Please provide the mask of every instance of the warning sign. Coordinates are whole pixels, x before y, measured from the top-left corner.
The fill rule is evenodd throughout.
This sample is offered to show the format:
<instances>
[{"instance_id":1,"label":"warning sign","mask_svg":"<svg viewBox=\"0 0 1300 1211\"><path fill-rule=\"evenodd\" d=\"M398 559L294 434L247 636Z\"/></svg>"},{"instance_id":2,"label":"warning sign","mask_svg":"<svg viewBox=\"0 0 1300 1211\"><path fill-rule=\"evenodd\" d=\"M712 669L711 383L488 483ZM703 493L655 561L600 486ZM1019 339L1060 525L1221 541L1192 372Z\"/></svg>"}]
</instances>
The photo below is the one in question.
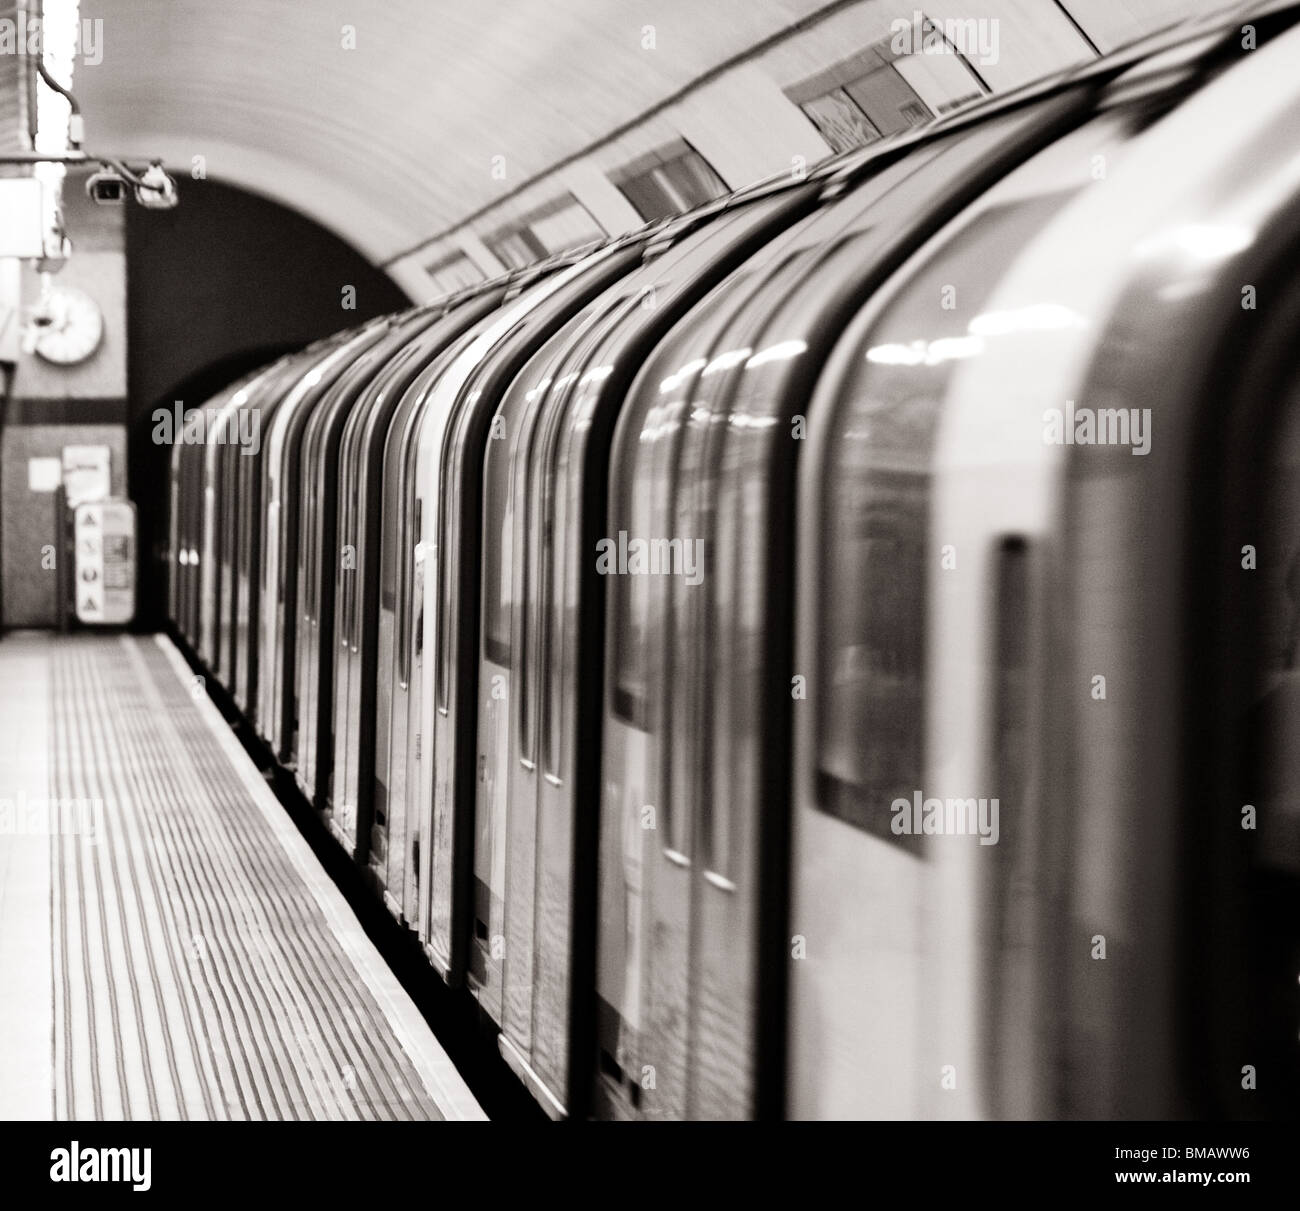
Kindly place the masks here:
<instances>
[{"instance_id":1,"label":"warning sign","mask_svg":"<svg viewBox=\"0 0 1300 1211\"><path fill-rule=\"evenodd\" d=\"M76 616L82 623L117 625L128 623L134 614L136 517L134 504L128 501L107 500L97 503L81 504L75 509L74 520Z\"/></svg>"}]
</instances>

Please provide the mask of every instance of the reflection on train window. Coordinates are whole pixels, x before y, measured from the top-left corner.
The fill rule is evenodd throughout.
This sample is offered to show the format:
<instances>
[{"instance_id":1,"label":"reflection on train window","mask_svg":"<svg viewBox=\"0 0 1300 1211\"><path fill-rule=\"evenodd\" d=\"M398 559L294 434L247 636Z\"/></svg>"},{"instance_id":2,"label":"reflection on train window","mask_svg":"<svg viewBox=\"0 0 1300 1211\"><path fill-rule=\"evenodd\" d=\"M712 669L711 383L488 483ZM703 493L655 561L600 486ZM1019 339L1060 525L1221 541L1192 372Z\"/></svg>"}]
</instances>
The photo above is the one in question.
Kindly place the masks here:
<instances>
[{"instance_id":1,"label":"reflection on train window","mask_svg":"<svg viewBox=\"0 0 1300 1211\"><path fill-rule=\"evenodd\" d=\"M822 809L874 834L911 848L920 847L917 839L892 835L890 803L922 790L927 579L935 557L929 540L930 462L938 411L950 375L961 358L979 353L979 340L950 343L950 357L871 360L870 350L886 345L906 347L969 335L967 324L984 304L998 277L990 268L1005 265L1071 194L1059 192L1003 205L978 215L915 275L870 332L842 387L828 458L824 515L835 557L827 566L820 622L818 800ZM944 309L945 287L954 287L960 307Z\"/></svg>"},{"instance_id":2,"label":"reflection on train window","mask_svg":"<svg viewBox=\"0 0 1300 1211\"><path fill-rule=\"evenodd\" d=\"M682 139L636 160L611 176L611 180L646 222L685 212L721 196L727 191L726 184L703 156Z\"/></svg>"}]
</instances>

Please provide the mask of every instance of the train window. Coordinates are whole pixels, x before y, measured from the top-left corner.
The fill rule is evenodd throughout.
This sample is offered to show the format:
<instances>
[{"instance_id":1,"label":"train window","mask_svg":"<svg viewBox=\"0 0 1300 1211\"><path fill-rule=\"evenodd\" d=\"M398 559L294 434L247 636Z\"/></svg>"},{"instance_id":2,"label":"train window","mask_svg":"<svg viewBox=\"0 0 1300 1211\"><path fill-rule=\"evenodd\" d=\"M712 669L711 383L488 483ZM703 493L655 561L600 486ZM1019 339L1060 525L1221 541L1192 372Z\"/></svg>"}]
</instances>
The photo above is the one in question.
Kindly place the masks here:
<instances>
[{"instance_id":1,"label":"train window","mask_svg":"<svg viewBox=\"0 0 1300 1211\"><path fill-rule=\"evenodd\" d=\"M397 521L397 544L394 562L396 566L395 638L397 651L397 682L404 687L410 682L410 614L414 534L418 532L418 518L415 512L415 500L412 488L414 453L419 426L408 422L408 427L404 428L396 492L398 516Z\"/></svg>"},{"instance_id":2,"label":"train window","mask_svg":"<svg viewBox=\"0 0 1300 1211\"><path fill-rule=\"evenodd\" d=\"M302 538L300 545L300 553L305 580L306 590L304 604L307 613L314 618L316 613L315 570L317 542L315 533L316 491L315 440L305 443L307 450L303 460L304 476Z\"/></svg>"},{"instance_id":3,"label":"train window","mask_svg":"<svg viewBox=\"0 0 1300 1211\"><path fill-rule=\"evenodd\" d=\"M409 684L411 677L413 640L416 657L423 651L423 603L422 580L416 573L422 571L423 552L419 548L423 521L423 502L410 488L408 492L407 505L412 521L405 545L399 553L402 563L403 580L399 588L399 604L405 613L399 618L399 643L401 647L400 680L403 685Z\"/></svg>"},{"instance_id":4,"label":"train window","mask_svg":"<svg viewBox=\"0 0 1300 1211\"><path fill-rule=\"evenodd\" d=\"M513 515L511 485L512 464L510 439L488 440L484 479L485 522L484 539L483 623L484 648L488 661L504 667L511 666L511 647L512 537ZM509 399L497 414L509 423Z\"/></svg>"},{"instance_id":5,"label":"train window","mask_svg":"<svg viewBox=\"0 0 1300 1211\"><path fill-rule=\"evenodd\" d=\"M520 759L531 768L535 760L536 736L535 713L533 709L533 666L536 630L537 564L540 543L534 531L534 519L540 515L537 497L542 491L536 452L539 441L538 425L535 417L528 429L526 443L520 452L518 485L521 489L515 506L520 510L516 529L524 538L517 565L520 576L518 591L522 617L517 655L518 687L515 697Z\"/></svg>"},{"instance_id":6,"label":"train window","mask_svg":"<svg viewBox=\"0 0 1300 1211\"><path fill-rule=\"evenodd\" d=\"M459 621L455 598L457 592L458 562L448 558L439 558L436 567L435 595L437 600L435 652L435 701L439 714L446 715L448 711L453 654L452 650ZM441 486L434 515L435 539L439 554L457 549L451 536L459 533L460 501L458 492L447 490L449 485L457 483L458 449L465 436L455 406L448 425L439 457L440 467L438 482ZM472 390L467 399L476 402L477 392ZM462 407L473 406L467 402Z\"/></svg>"},{"instance_id":7,"label":"train window","mask_svg":"<svg viewBox=\"0 0 1300 1211\"><path fill-rule=\"evenodd\" d=\"M737 735L752 733L754 704L759 700L764 658L761 642L756 641L765 599L758 558L747 558L754 548L744 541L763 515L766 484L760 475L751 475L737 486L725 476L720 477L714 532L700 551L700 575L706 572L713 584L710 656L713 666L715 712L711 723L710 764L714 784L704 802L703 859L707 869L729 881L734 877L735 828L745 819L745 812L732 810L735 803L745 803L757 792L745 743L736 743Z\"/></svg>"},{"instance_id":8,"label":"train window","mask_svg":"<svg viewBox=\"0 0 1300 1211\"><path fill-rule=\"evenodd\" d=\"M563 661L566 556L565 539L567 495L555 461L553 442L547 456L549 505L547 511L545 548L548 585L540 587L544 603L543 619L546 629L544 678L542 692L546 708L544 771L555 776L559 770L562 735Z\"/></svg>"},{"instance_id":9,"label":"train window","mask_svg":"<svg viewBox=\"0 0 1300 1211\"><path fill-rule=\"evenodd\" d=\"M638 159L611 176L611 180L647 222L687 211L721 196L727 192L726 184L703 156L682 139Z\"/></svg>"},{"instance_id":10,"label":"train window","mask_svg":"<svg viewBox=\"0 0 1300 1211\"><path fill-rule=\"evenodd\" d=\"M922 789L927 581L935 554L929 535L930 457L939 407L950 375L961 360L980 354L981 340L969 327L999 277L990 267L1004 266L1074 191L1065 189L984 209L912 276L895 300L865 336L861 353L841 385L839 412L829 453L822 516L833 558L826 567L820 619L818 772L818 801L822 809L891 842L915 849L920 839L892 835L890 805ZM957 308L944 308L945 299L961 300Z\"/></svg>"},{"instance_id":11,"label":"train window","mask_svg":"<svg viewBox=\"0 0 1300 1211\"><path fill-rule=\"evenodd\" d=\"M644 575L623 575L616 578L613 595L616 604L614 708L618 715L643 730L648 729L649 651L651 583L652 577ZM652 507L653 494L649 476L644 469L637 469L634 454L621 470L618 519L621 526L628 526L634 518L647 518ZM610 539L617 541L619 535L613 534Z\"/></svg>"},{"instance_id":12,"label":"train window","mask_svg":"<svg viewBox=\"0 0 1300 1211\"><path fill-rule=\"evenodd\" d=\"M401 522L402 513L397 491L383 490L382 498L380 562L381 582L381 609L396 613L397 607L398 561L390 557L385 559L381 556L385 546L397 538L400 550ZM388 470L389 463L388 453L385 449L384 470Z\"/></svg>"},{"instance_id":13,"label":"train window","mask_svg":"<svg viewBox=\"0 0 1300 1211\"><path fill-rule=\"evenodd\" d=\"M410 677L410 664L422 660L424 649L424 625L425 603L424 582L427 558L427 548L423 538L423 501L417 497L414 507L414 525L413 536L415 540L410 549L411 590L409 594L409 609L411 613L411 624L407 629L413 644L413 654L408 659L408 681Z\"/></svg>"}]
</instances>

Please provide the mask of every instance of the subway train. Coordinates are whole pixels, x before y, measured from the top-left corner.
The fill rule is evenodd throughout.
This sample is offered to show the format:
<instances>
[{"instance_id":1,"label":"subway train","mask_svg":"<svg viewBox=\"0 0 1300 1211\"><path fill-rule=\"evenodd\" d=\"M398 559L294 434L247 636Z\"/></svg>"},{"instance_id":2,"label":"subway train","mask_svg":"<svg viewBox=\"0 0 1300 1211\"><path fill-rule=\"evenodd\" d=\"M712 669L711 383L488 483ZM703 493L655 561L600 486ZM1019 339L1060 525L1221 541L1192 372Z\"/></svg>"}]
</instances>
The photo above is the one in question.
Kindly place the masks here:
<instances>
[{"instance_id":1,"label":"subway train","mask_svg":"<svg viewBox=\"0 0 1300 1211\"><path fill-rule=\"evenodd\" d=\"M509 1066L550 1116L631 1120L764 1118L1065 1119L1259 1118L1293 1114L1300 1024L1300 664L1300 72L1300 8L1276 2L1184 25L1081 68L678 216L325 339L239 381L188 415L204 439L176 443L170 473L169 609L174 633L237 705L446 983L477 1001Z\"/></svg>"}]
</instances>

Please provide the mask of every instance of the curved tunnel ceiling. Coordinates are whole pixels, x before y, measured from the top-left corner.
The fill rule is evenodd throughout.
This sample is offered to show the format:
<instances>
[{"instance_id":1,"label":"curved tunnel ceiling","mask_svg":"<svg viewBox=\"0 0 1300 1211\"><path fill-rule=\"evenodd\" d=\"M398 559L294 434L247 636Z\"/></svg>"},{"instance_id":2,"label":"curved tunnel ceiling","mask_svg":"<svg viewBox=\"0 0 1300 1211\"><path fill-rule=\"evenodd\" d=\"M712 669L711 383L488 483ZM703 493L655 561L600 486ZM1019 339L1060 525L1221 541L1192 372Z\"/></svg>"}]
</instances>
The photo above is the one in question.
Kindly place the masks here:
<instances>
[{"instance_id":1,"label":"curved tunnel ceiling","mask_svg":"<svg viewBox=\"0 0 1300 1211\"><path fill-rule=\"evenodd\" d=\"M293 206L343 236L377 263L429 238L685 87L711 68L828 5L826 0L314 0L91 0L82 2L82 19L102 18L102 63L77 62L73 85L85 115L88 151L137 159L161 156L173 172L188 176L195 156L203 156L206 173ZM505 181L492 178L493 156L505 156ZM643 28L654 25L654 50L643 49ZM345 25L354 28L355 49L345 49Z\"/></svg>"}]
</instances>

